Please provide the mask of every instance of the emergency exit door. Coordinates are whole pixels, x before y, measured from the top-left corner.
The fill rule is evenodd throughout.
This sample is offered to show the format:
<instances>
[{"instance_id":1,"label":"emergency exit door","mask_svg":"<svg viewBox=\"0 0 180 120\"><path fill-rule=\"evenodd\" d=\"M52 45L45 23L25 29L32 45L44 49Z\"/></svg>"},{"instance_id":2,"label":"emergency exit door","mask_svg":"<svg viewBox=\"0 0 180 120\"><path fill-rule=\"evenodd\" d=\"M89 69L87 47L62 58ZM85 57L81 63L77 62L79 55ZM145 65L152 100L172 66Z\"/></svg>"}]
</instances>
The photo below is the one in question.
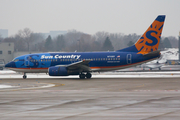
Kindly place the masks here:
<instances>
[{"instance_id":1,"label":"emergency exit door","mask_svg":"<svg viewBox=\"0 0 180 120\"><path fill-rule=\"evenodd\" d=\"M132 62L132 55L131 54L127 54L127 64L131 64Z\"/></svg>"}]
</instances>

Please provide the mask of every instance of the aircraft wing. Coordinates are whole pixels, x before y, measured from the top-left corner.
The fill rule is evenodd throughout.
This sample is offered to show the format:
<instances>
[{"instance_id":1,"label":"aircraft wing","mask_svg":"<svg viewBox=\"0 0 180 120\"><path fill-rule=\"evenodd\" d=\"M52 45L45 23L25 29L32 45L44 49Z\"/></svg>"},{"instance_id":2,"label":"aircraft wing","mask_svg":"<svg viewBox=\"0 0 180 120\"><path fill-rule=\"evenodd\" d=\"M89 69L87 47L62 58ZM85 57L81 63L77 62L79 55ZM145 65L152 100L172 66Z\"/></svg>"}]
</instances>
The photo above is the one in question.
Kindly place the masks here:
<instances>
[{"instance_id":1,"label":"aircraft wing","mask_svg":"<svg viewBox=\"0 0 180 120\"><path fill-rule=\"evenodd\" d=\"M71 64L65 65L64 64L63 66L68 68L70 70L77 70L83 72L87 72L91 71L91 68L89 66L89 62L92 60L84 60L76 62L75 62ZM58 66L62 66L62 65L56 65Z\"/></svg>"}]
</instances>

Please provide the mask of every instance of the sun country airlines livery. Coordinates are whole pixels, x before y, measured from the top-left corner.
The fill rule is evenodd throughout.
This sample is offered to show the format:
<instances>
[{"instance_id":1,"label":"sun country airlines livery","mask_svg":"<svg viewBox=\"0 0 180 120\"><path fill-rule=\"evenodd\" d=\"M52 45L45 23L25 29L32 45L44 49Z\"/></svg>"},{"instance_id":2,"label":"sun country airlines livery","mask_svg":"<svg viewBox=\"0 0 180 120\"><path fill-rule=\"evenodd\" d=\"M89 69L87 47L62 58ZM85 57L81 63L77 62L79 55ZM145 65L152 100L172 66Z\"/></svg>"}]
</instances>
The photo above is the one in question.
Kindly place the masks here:
<instances>
[{"instance_id":1,"label":"sun country airlines livery","mask_svg":"<svg viewBox=\"0 0 180 120\"><path fill-rule=\"evenodd\" d=\"M155 20L140 38L133 46L119 50L111 52L83 52L61 53L47 53L29 54L21 56L15 58L10 62L5 65L5 67L18 72L22 72L24 73L23 78L26 79L26 73L47 73L51 76L59 76L78 75L82 79L87 78L91 78L91 73L93 72L97 72L115 70L135 66L156 59L160 57L160 52L158 49L165 18L165 15L159 15Z\"/></svg>"}]
</instances>

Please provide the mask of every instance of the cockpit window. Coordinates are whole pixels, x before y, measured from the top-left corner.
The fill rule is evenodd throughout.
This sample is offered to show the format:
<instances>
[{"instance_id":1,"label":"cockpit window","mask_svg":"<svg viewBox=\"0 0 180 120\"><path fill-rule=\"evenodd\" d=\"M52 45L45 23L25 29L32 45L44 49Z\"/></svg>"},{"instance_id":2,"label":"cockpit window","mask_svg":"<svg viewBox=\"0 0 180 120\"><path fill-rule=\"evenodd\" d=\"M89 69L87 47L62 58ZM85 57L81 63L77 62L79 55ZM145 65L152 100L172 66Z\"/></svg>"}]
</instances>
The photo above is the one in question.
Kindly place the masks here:
<instances>
[{"instance_id":1,"label":"cockpit window","mask_svg":"<svg viewBox=\"0 0 180 120\"><path fill-rule=\"evenodd\" d=\"M16 62L20 60L19 59L15 59L12 61Z\"/></svg>"}]
</instances>

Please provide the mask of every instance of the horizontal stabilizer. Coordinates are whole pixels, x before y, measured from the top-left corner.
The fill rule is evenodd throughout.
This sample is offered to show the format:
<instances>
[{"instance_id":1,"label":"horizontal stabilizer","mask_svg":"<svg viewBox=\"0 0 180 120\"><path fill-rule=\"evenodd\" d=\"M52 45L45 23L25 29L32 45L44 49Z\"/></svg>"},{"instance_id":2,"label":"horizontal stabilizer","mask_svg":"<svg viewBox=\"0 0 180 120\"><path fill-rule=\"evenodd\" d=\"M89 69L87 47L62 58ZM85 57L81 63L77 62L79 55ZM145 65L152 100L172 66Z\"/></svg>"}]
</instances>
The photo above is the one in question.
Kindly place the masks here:
<instances>
[{"instance_id":1,"label":"horizontal stabilizer","mask_svg":"<svg viewBox=\"0 0 180 120\"><path fill-rule=\"evenodd\" d=\"M152 57L160 55L160 50L156 50L158 51L149 52L151 53L145 54L142 56L146 57Z\"/></svg>"}]
</instances>

